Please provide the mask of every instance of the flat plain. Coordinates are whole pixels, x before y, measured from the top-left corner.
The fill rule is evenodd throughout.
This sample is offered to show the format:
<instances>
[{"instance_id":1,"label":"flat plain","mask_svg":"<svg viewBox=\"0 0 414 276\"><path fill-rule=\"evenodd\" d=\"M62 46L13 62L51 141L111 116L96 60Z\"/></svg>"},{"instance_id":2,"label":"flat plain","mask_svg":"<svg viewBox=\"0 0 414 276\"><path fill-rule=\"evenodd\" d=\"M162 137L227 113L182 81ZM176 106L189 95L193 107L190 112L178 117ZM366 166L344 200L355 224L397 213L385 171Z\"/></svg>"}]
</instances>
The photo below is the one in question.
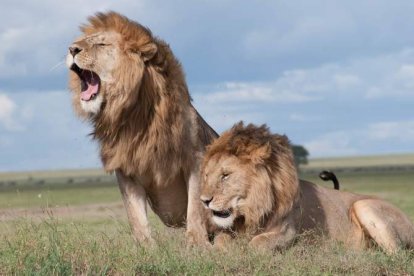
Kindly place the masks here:
<instances>
[{"instance_id":1,"label":"flat plain","mask_svg":"<svg viewBox=\"0 0 414 276\"><path fill-rule=\"evenodd\" d=\"M151 248L143 248L135 245L131 236L116 182L113 176L103 174L100 170L84 170L79 171L0 173L0 274L51 275L95 274L106 275L122 274L153 275L219 275L223 274L244 275L258 274L265 275L414 275L414 250L402 251L390 257L376 248L360 251L346 249L341 244L325 240L310 240L307 236L300 237L296 244L283 252L268 253L250 251L244 238L236 241L227 252L208 251L197 248L187 248L183 229L166 228L151 212L150 218L157 245ZM341 173L337 175L340 181L342 190L374 195L389 200L408 214L414 221L414 171L408 171L376 173L359 171L354 173ZM302 178L320 185L331 187L333 183L325 183L314 174L302 174ZM379 165L412 165L405 155L391 164L383 162ZM349 162L342 159L324 160L333 167ZM361 166L369 161L354 159L351 163ZM314 166L311 160L310 167L324 169L325 165Z\"/></svg>"}]
</instances>

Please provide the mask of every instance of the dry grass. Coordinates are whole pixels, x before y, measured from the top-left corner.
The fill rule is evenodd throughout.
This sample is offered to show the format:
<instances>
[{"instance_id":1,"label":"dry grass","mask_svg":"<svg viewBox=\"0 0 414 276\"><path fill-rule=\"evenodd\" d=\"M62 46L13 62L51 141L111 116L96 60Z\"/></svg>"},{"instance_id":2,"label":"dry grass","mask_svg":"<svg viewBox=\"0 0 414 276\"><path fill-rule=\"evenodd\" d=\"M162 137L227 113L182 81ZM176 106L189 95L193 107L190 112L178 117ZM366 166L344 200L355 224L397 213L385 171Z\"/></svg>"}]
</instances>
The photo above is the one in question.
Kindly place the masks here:
<instances>
[{"instance_id":1,"label":"dry grass","mask_svg":"<svg viewBox=\"0 0 414 276\"><path fill-rule=\"evenodd\" d=\"M25 220L13 223L14 235L3 236L0 245L0 274L58 275L89 274L111 275L118 274L131 275L135 274L142 275L222 275L226 274L239 275L322 275L414 275L414 251L404 251L392 256L388 256L378 250L356 251L346 249L341 244L320 240L311 242L305 237L301 238L295 246L283 252L268 253L254 252L247 248L245 240L241 240L233 245L228 252L205 251L194 248L186 249L183 230L167 229L156 223L155 236L158 246L151 248L143 248L135 246L130 235L129 228L125 221L114 220L87 222L60 222L52 216L39 224Z\"/></svg>"},{"instance_id":2,"label":"dry grass","mask_svg":"<svg viewBox=\"0 0 414 276\"><path fill-rule=\"evenodd\" d=\"M414 154L402 154L398 155L394 154L395 155L382 155L350 157L330 158L320 158L310 159L308 164L303 166L304 169L317 168L334 168L341 167L339 168L354 167L362 167L387 166L399 166L414 165Z\"/></svg>"}]
</instances>

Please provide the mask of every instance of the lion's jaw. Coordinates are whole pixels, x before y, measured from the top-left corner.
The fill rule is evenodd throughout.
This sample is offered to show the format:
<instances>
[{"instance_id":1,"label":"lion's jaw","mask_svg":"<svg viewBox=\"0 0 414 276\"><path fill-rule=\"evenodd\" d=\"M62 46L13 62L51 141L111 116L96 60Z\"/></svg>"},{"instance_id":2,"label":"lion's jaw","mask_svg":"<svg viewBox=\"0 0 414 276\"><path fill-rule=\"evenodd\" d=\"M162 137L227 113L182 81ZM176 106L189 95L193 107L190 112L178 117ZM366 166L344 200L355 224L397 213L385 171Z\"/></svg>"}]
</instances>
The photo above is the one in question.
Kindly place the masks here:
<instances>
[{"instance_id":1,"label":"lion's jaw","mask_svg":"<svg viewBox=\"0 0 414 276\"><path fill-rule=\"evenodd\" d=\"M218 195L212 200L211 204L204 204L205 208L209 210L210 218L218 227L225 229L231 228L233 226L234 222L238 216L238 208L237 204L239 199L238 197L234 197L230 200L225 198ZM205 203L204 196L202 195L201 198Z\"/></svg>"},{"instance_id":2,"label":"lion's jaw","mask_svg":"<svg viewBox=\"0 0 414 276\"><path fill-rule=\"evenodd\" d=\"M70 71L70 88L74 94L74 104L80 107L79 112L86 113L79 115L93 116L98 114L102 110L102 105L106 100L106 95L110 89L117 82L113 72L118 68L120 62L119 58L121 54L119 48L121 36L117 33L112 31L103 31L93 34L84 36L75 41L69 48L66 58L66 64Z\"/></svg>"}]
</instances>

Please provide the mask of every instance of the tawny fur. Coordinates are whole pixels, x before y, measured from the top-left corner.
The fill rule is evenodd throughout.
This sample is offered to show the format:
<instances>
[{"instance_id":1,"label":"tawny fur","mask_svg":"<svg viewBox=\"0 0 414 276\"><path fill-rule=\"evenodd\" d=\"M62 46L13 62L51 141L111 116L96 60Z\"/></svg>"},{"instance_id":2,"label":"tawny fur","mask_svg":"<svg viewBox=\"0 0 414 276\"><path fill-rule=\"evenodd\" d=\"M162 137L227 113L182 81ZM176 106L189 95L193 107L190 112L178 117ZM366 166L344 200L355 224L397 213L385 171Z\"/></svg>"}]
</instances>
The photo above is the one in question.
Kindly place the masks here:
<instances>
[{"instance_id":1,"label":"tawny fur","mask_svg":"<svg viewBox=\"0 0 414 276\"><path fill-rule=\"evenodd\" d=\"M153 209L166 224L176 226L184 225L186 217L188 195L189 188L189 180L192 173L198 172L199 159L208 143L217 135L193 108L181 65L165 42L153 36L149 29L115 12L99 13L89 19L89 23L81 27L83 35L72 44L83 49L76 57L82 69L87 69L106 76L108 81L101 80L99 95L103 95L103 104L98 114L91 114L84 111L79 101L80 85L79 77L74 73L70 72L70 88L73 93L73 105L78 114L93 123L93 138L99 142L101 158L106 171L120 173L125 182L143 186L145 194ZM101 39L106 46L98 46ZM130 224L134 223L130 217ZM193 182L198 186L198 181ZM199 191L195 186L194 191ZM126 208L131 205L126 203ZM127 192L131 189L123 189ZM193 206L196 210L199 206Z\"/></svg>"},{"instance_id":2,"label":"tawny fur","mask_svg":"<svg viewBox=\"0 0 414 276\"><path fill-rule=\"evenodd\" d=\"M270 135L266 126L256 127L250 124L246 127L240 122L229 131L223 133L213 144L209 146L205 154L202 166L202 175L206 173L207 167L209 162L213 164L224 156L235 156L246 171L253 171L258 170L260 173L248 175L244 183L252 186L246 194L241 209L250 215L243 216L246 221L245 225L259 225L261 221L270 213L281 218L290 212L298 197L298 180L295 168L295 163L285 161L294 159L289 144L287 137L275 134ZM210 188L214 189L218 186L203 185L203 192L209 193ZM233 195L233 190L226 190L227 195ZM261 204L255 204L258 199ZM239 189L236 185L234 188Z\"/></svg>"},{"instance_id":3,"label":"tawny fur","mask_svg":"<svg viewBox=\"0 0 414 276\"><path fill-rule=\"evenodd\" d=\"M325 188L298 179L292 151L287 137L271 133L265 125L258 127L251 124L244 127L242 122L237 124L209 146L203 161L202 170L201 198L210 212L209 219L212 232L216 234L219 248L228 238L222 237L228 233L245 233L251 236L250 245L270 249L279 249L289 246L300 233L312 231L343 242L351 247L364 248L373 241L387 252L394 252L400 248L414 248L414 228L408 217L395 207L385 201L371 197ZM230 227L224 228L216 223L221 220L214 216L213 210L231 212L230 218L234 220Z\"/></svg>"}]
</instances>

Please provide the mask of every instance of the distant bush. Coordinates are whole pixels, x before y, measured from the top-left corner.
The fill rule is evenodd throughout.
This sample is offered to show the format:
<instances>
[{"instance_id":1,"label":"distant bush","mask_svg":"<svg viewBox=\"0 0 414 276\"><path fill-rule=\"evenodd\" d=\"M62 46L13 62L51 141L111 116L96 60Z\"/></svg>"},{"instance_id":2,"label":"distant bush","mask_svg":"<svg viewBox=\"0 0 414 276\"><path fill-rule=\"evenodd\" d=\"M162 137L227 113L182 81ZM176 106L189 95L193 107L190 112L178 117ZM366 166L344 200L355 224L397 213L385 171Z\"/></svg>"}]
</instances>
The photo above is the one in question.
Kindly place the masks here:
<instances>
[{"instance_id":1,"label":"distant bush","mask_svg":"<svg viewBox=\"0 0 414 276\"><path fill-rule=\"evenodd\" d=\"M294 156L296 166L299 167L299 165L304 165L308 164L308 159L309 153L307 149L304 146L300 145L292 145L292 148Z\"/></svg>"}]
</instances>

